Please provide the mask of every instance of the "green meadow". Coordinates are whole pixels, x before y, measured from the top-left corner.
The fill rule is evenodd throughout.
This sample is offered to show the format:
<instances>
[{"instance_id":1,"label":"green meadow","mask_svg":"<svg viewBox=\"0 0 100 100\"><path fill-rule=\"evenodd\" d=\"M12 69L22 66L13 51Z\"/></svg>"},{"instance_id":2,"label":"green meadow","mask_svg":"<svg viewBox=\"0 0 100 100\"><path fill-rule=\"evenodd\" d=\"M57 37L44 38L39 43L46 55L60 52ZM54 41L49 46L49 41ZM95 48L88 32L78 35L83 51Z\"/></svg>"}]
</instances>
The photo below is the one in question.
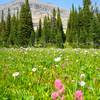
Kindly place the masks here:
<instances>
[{"instance_id":1,"label":"green meadow","mask_svg":"<svg viewBox=\"0 0 100 100\"><path fill-rule=\"evenodd\" d=\"M51 100L51 95L54 90L55 92L54 83L55 79L60 79L64 85L65 89L64 96L65 96L65 100L73 100L75 91L79 90L83 90L82 91L84 95L84 100L100 100L100 50L98 49L79 49L81 48L73 49L70 48L66 49L46 48L21 48L17 49L13 48L8 49L6 48L1 48L0 51L0 100ZM85 82L82 86L81 82Z\"/></svg>"}]
</instances>

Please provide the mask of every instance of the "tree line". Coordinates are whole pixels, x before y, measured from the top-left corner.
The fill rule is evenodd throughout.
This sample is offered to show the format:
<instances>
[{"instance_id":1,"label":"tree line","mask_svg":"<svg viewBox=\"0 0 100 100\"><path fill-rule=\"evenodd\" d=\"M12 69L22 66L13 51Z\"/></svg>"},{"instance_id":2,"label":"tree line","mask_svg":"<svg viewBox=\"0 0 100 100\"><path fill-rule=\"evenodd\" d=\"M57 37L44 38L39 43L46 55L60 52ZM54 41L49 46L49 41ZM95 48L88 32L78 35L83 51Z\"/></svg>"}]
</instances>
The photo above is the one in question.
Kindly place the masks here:
<instances>
[{"instance_id":1,"label":"tree line","mask_svg":"<svg viewBox=\"0 0 100 100\"><path fill-rule=\"evenodd\" d=\"M74 7L74 6L73 4L70 12L70 16L69 18L68 25L66 35L67 42L73 47L89 48L100 48L100 12L97 6L95 4L95 8L93 5L92 7L91 0L83 0L83 7L79 7L78 10Z\"/></svg>"},{"instance_id":2,"label":"tree line","mask_svg":"<svg viewBox=\"0 0 100 100\"><path fill-rule=\"evenodd\" d=\"M32 21L32 17L30 8L28 0L25 0L25 2L22 6L20 12L18 12L12 16L11 15L9 7L8 10L8 14L6 20L4 16L4 12L2 9L2 13L0 25L0 46L3 47L26 47L30 46L39 47L45 47L52 46L60 48L68 47L69 46L77 48L79 47L82 48L100 48L100 15L99 10L97 7L93 7L90 0L83 0L83 7L79 7L79 9L76 9L73 4L72 7L70 11L70 14L67 26L66 25L67 29L65 34L63 27L60 13L60 9L53 9L52 14L52 16L45 16L42 22L41 18L39 21L39 24L36 30L34 30L34 25Z\"/></svg>"}]
</instances>

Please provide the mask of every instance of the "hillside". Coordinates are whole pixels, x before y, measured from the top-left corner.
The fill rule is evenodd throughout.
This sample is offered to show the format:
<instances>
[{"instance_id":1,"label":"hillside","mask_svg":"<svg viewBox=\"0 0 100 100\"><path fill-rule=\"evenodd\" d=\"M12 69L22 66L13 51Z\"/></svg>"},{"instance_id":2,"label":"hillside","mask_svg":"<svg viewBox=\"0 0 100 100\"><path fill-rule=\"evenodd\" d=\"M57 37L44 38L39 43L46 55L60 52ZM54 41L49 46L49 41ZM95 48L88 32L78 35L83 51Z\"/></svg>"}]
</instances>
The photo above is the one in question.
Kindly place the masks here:
<instances>
[{"instance_id":1,"label":"hillside","mask_svg":"<svg viewBox=\"0 0 100 100\"><path fill-rule=\"evenodd\" d=\"M37 0L29 0L30 6L32 12L32 16L34 27L37 27L38 25L39 19L41 18L42 19L47 15L51 15L52 13L52 9L55 8L59 8L57 6L49 3L43 3ZM24 0L15 0L11 2L8 2L10 3L0 5L0 14L1 16L1 11L4 10L4 14L6 18L7 14L7 9L10 8L11 10L11 14L12 16L15 12L16 14L18 10L20 10L22 3L23 5ZM66 27L69 15L69 11L64 9L60 8L61 12L61 16L63 24L64 29L66 29Z\"/></svg>"}]
</instances>

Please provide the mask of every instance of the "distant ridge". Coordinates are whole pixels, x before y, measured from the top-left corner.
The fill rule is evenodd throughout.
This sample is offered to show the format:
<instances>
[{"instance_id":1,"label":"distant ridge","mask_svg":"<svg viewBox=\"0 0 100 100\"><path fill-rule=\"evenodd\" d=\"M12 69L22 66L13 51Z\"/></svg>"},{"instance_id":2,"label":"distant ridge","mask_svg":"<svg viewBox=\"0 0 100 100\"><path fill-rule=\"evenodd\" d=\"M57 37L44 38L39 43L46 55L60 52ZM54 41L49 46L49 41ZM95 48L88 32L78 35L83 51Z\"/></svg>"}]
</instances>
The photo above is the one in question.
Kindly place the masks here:
<instances>
[{"instance_id":1,"label":"distant ridge","mask_svg":"<svg viewBox=\"0 0 100 100\"><path fill-rule=\"evenodd\" d=\"M44 17L45 16L53 14L52 13L52 9L55 8L57 9L58 7L56 5L49 3L50 4L46 3L43 3L38 0L29 0L30 7L32 12L32 18L35 29L38 25L38 23L40 18L43 19ZM11 10L11 15L12 15L18 11L18 9L19 11L21 7L25 0L12 0L11 2L3 4L0 4L0 17L1 15L1 11L4 10L5 19L7 15L7 9L10 8ZM70 12L64 9L60 8L61 14L61 16L63 24L64 29L68 28L67 27L67 23L69 16L69 14Z\"/></svg>"}]
</instances>

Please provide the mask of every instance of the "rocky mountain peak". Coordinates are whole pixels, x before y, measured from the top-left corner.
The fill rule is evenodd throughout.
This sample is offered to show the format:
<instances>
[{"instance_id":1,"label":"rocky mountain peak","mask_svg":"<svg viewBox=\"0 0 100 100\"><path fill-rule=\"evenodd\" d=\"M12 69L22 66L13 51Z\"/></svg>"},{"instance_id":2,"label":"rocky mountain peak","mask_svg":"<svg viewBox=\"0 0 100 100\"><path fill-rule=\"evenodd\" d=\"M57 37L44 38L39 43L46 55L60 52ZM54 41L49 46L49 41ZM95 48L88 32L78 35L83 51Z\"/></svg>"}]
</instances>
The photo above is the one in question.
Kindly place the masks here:
<instances>
[{"instance_id":1,"label":"rocky mountain peak","mask_svg":"<svg viewBox=\"0 0 100 100\"><path fill-rule=\"evenodd\" d=\"M49 15L50 17L52 13L52 9L55 8L57 9L58 7L56 5L49 3L51 4L45 3L43 3L38 0L29 0L30 8L31 8L32 16L34 27L37 27L38 25L39 19L41 18L42 20L45 16ZM19 9L19 12L22 5L25 1L26 0L12 0L11 2L4 4L0 5L0 17L1 15L1 11L4 10L4 14L6 19L7 13L8 8L10 8L12 17L15 12L16 14ZM62 21L63 22L63 26L66 30L67 24L67 23L69 16L69 11L64 9L60 8Z\"/></svg>"}]
</instances>

